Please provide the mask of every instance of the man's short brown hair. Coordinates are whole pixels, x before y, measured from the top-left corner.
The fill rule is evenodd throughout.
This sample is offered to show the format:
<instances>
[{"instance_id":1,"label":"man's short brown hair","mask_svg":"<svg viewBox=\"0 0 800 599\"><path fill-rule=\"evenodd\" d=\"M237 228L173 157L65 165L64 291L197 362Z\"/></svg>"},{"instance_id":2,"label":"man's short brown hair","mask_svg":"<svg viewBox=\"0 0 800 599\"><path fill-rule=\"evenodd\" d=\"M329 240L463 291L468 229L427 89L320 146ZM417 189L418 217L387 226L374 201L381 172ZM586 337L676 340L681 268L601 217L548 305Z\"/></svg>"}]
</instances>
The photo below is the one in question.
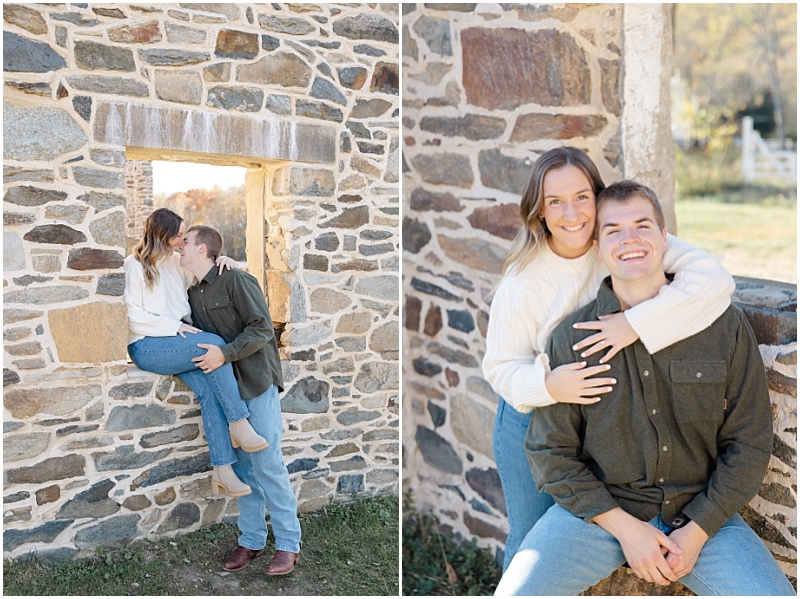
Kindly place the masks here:
<instances>
[{"instance_id":1,"label":"man's short brown hair","mask_svg":"<svg viewBox=\"0 0 800 599\"><path fill-rule=\"evenodd\" d=\"M209 258L215 261L220 255L223 245L223 239L220 233L212 227L203 225L191 225L186 233L196 231L196 245L205 244L207 249L207 254Z\"/></svg>"},{"instance_id":2,"label":"man's short brown hair","mask_svg":"<svg viewBox=\"0 0 800 599\"><path fill-rule=\"evenodd\" d=\"M649 187L631 180L624 180L619 182L611 184L598 194L596 200L596 212L598 216L602 205L608 202L625 203L635 197L640 197L649 201L653 207L656 217L656 221L661 229L665 229L665 219L663 211L659 201L655 193ZM597 238L600 230L600 223L599 218L596 218L594 237Z\"/></svg>"}]
</instances>

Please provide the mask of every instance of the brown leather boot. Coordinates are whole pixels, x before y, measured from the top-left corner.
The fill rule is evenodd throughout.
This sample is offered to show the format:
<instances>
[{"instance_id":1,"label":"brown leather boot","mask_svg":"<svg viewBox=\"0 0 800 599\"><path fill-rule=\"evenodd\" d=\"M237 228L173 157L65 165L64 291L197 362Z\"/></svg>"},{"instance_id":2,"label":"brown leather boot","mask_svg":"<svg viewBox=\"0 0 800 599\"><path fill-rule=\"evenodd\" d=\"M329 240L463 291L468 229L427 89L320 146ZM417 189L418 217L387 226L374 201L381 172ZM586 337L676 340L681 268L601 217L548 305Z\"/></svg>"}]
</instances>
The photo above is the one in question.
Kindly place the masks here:
<instances>
[{"instance_id":1,"label":"brown leather boot","mask_svg":"<svg viewBox=\"0 0 800 599\"><path fill-rule=\"evenodd\" d=\"M277 550L269 563L266 573L271 576L285 575L293 571L294 567L299 561L299 554L281 550Z\"/></svg>"},{"instance_id":2,"label":"brown leather boot","mask_svg":"<svg viewBox=\"0 0 800 599\"><path fill-rule=\"evenodd\" d=\"M241 570L248 566L251 560L263 555L265 549L257 550L251 550L241 546L238 546L226 559L223 564L223 569L230 572Z\"/></svg>"}]
</instances>

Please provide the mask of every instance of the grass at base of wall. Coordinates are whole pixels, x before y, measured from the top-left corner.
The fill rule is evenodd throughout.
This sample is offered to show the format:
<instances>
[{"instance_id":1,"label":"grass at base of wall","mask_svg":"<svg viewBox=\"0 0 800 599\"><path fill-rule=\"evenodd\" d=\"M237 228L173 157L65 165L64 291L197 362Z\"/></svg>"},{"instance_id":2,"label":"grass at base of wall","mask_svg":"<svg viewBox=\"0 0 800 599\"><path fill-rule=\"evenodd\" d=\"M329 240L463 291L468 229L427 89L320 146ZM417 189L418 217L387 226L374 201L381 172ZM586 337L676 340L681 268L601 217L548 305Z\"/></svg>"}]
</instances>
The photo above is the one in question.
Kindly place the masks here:
<instances>
[{"instance_id":1,"label":"grass at base of wall","mask_svg":"<svg viewBox=\"0 0 800 599\"><path fill-rule=\"evenodd\" d=\"M242 571L229 573L221 569L222 560L237 546L238 530L235 524L215 524L179 537L137 541L128 547L113 551L98 550L95 556L48 566L35 556L15 561L5 560L3 570L3 595L284 595L398 595L398 570L399 500L394 495L369 498L360 498L349 504L331 504L320 511L302 516L303 545L300 561L294 572L283 577L269 577L265 573L269 558L275 547L272 535L267 542L267 552Z\"/></svg>"},{"instance_id":2,"label":"grass at base of wall","mask_svg":"<svg viewBox=\"0 0 800 599\"><path fill-rule=\"evenodd\" d=\"M469 543L459 543L449 534L442 532L437 519L433 516L416 513L407 503L404 512L402 535L402 577L403 595L492 595L500 579L502 572L490 550L478 547L475 538Z\"/></svg>"}]
</instances>

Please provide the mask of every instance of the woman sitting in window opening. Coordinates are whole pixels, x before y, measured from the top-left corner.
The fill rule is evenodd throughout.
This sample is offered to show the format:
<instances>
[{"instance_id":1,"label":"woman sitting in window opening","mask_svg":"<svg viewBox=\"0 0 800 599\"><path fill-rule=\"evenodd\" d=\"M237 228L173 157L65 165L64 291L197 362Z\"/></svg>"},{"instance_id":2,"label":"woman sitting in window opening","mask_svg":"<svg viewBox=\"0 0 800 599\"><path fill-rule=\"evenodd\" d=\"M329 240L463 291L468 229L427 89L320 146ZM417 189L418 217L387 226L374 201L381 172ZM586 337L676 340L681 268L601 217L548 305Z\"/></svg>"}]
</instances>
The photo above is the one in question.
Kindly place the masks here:
<instances>
[{"instance_id":1,"label":"woman sitting in window opening","mask_svg":"<svg viewBox=\"0 0 800 599\"><path fill-rule=\"evenodd\" d=\"M230 362L215 369L202 370L194 363L212 346L221 346L226 344L220 336L193 327L187 289L194 282L194 275L180 266L179 261L184 242L185 226L181 217L169 209L159 208L146 219L142 238L124 262L125 282L124 300L128 311L128 353L135 364L143 370L163 375L178 375L195 393L199 402L213 470L211 480L216 493L222 488L234 497L250 494L251 488L239 480L230 465L237 461L233 448L241 446L246 452L256 452L268 446L267 441L255 432L248 420L249 412L247 404L242 398ZM216 262L220 269L235 267L235 261L221 255Z\"/></svg>"}]
</instances>

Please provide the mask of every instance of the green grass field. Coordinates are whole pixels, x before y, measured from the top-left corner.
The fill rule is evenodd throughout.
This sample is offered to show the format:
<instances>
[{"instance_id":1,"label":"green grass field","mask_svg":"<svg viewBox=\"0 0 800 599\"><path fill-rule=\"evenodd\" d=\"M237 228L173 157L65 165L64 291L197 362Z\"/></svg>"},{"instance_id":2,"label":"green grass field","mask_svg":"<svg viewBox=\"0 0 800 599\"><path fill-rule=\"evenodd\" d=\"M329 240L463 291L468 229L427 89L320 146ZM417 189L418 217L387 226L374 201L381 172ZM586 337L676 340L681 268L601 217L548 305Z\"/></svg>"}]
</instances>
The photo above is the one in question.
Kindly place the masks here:
<instances>
[{"instance_id":1,"label":"green grass field","mask_svg":"<svg viewBox=\"0 0 800 599\"><path fill-rule=\"evenodd\" d=\"M708 251L719 258L732 275L776 280L797 284L797 212L796 189L783 190L743 189L718 194L680 199L676 200L676 213L679 237Z\"/></svg>"},{"instance_id":2,"label":"green grass field","mask_svg":"<svg viewBox=\"0 0 800 599\"><path fill-rule=\"evenodd\" d=\"M762 182L745 186L742 181L741 150L731 143L717 151L709 154L678 149L676 155L676 212L678 236L686 241L705 249L720 259L725 267L734 275L775 280L797 284L797 189L778 182Z\"/></svg>"}]
</instances>

